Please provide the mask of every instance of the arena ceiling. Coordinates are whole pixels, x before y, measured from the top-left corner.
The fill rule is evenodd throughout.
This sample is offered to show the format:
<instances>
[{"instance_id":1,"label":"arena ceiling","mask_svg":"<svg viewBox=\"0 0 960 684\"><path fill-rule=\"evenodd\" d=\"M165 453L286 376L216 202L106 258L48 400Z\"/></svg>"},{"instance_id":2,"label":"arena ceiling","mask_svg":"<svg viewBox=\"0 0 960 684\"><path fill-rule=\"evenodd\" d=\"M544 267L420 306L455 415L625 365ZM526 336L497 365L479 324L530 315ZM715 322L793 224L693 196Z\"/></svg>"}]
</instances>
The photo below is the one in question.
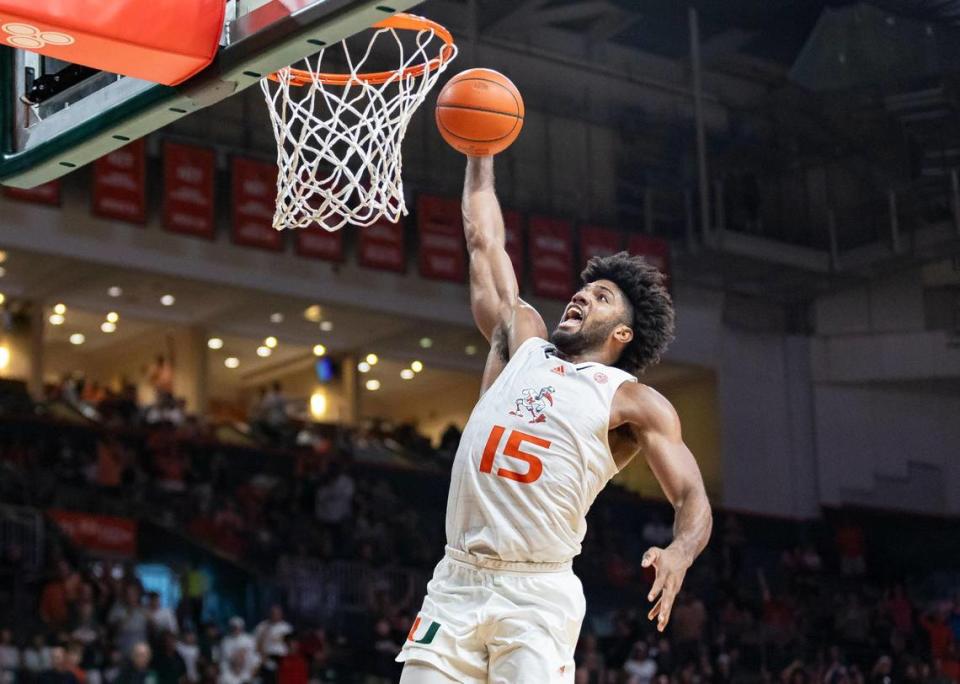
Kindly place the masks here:
<instances>
[{"instance_id":1,"label":"arena ceiling","mask_svg":"<svg viewBox=\"0 0 960 684\"><path fill-rule=\"evenodd\" d=\"M691 4L698 9L702 41L707 52L738 54L788 67L799 52L824 9L855 5L857 0L694 0L690 3L670 0L514 0L479 0L479 33L484 34L520 35L546 27L564 29L593 41L607 41L672 58L684 58L689 52L687 9ZM960 0L869 0L871 4L898 15L938 22L960 23Z\"/></svg>"}]
</instances>

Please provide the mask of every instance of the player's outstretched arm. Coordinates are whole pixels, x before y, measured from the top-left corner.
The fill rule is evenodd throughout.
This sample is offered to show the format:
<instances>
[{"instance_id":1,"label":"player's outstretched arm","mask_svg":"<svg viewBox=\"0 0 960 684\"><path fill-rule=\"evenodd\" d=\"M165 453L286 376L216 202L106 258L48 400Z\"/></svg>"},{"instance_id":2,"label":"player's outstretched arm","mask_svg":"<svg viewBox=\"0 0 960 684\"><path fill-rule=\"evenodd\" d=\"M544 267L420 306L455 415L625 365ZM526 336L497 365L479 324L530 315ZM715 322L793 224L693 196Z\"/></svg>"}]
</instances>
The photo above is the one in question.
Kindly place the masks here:
<instances>
[{"instance_id":1,"label":"player's outstretched arm","mask_svg":"<svg viewBox=\"0 0 960 684\"><path fill-rule=\"evenodd\" d=\"M538 312L520 299L518 285L511 261L505 249L505 232L502 214L495 192L493 164L493 157L468 157L463 192L462 207L465 236L470 260L470 280L472 313L479 330L490 342L498 326L506 336L508 356L526 339L533 336L547 337L546 327Z\"/></svg>"},{"instance_id":2,"label":"player's outstretched arm","mask_svg":"<svg viewBox=\"0 0 960 684\"><path fill-rule=\"evenodd\" d=\"M706 546L712 530L712 513L699 468L693 455L682 439L680 420L674 408L667 399L646 385L632 383L621 386L615 401L611 423L613 427L628 425L637 444L675 511L674 540L665 548L652 547L643 555L642 566L655 568L656 578L647 599L656 602L647 616L657 620L657 629L662 632L668 623L674 601L679 591L687 570Z\"/></svg>"}]
</instances>

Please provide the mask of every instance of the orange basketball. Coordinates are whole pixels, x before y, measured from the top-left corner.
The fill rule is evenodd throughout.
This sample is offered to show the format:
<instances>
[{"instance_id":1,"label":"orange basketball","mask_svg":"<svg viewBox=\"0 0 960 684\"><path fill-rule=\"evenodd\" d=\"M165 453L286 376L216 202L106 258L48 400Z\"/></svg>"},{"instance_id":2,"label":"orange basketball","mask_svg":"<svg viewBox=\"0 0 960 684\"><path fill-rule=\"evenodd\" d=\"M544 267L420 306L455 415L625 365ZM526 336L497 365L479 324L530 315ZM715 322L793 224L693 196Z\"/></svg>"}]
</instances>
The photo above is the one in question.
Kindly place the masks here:
<instances>
[{"instance_id":1,"label":"orange basketball","mask_svg":"<svg viewBox=\"0 0 960 684\"><path fill-rule=\"evenodd\" d=\"M501 73L490 69L476 68L460 72L446 84L439 94L436 109L436 121L441 134L445 141L461 153L472 156L482 156L496 154L510 146L517 137L523 125L524 105L520 93L511 81Z\"/></svg>"}]
</instances>

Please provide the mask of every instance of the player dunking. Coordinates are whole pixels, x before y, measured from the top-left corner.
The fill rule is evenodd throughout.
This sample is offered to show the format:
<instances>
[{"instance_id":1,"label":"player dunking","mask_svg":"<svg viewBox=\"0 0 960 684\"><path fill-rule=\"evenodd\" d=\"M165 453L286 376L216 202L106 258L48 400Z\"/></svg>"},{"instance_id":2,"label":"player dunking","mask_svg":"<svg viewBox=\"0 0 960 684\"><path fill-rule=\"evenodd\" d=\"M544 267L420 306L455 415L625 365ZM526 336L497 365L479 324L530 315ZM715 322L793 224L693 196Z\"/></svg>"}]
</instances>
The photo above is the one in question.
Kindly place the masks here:
<instances>
[{"instance_id":1,"label":"player dunking","mask_svg":"<svg viewBox=\"0 0 960 684\"><path fill-rule=\"evenodd\" d=\"M676 511L674 540L668 547L647 549L641 564L654 567L657 576L647 598L656 602L648 615L663 632L687 569L706 545L711 529L711 512L697 464L682 440L679 420L673 406L655 390L637 382L635 375L658 360L673 337L673 306L659 273L642 260L623 254L590 260L582 275L583 285L566 307L562 320L550 336L539 313L520 299L512 264L505 250L504 224L494 188L493 157L470 157L467 164L462 207L470 264L472 310L477 326L491 344L479 401L466 424L453 467L446 517L447 552L436 568L421 610L397 659L405 663L401 684L448 684L452 682L526 684L574 681L574 651L586 609L582 586L571 570L571 559L581 551L587 510L606 483L637 454L644 456Z\"/></svg>"}]
</instances>

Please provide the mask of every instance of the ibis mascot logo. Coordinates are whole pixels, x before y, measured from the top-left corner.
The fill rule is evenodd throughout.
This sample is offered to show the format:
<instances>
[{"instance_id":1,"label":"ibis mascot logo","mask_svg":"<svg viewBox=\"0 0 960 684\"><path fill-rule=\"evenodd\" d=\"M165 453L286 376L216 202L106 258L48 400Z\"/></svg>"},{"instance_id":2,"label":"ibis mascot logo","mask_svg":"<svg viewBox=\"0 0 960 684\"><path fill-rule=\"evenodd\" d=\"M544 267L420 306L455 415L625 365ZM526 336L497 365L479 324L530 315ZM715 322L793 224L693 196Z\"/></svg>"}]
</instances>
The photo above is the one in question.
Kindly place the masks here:
<instances>
[{"instance_id":1,"label":"ibis mascot logo","mask_svg":"<svg viewBox=\"0 0 960 684\"><path fill-rule=\"evenodd\" d=\"M508 415L527 418L529 423L540 423L545 422L546 418L545 412L548 406L553 407L555 389L551 385L537 390L529 389L523 389L519 398L515 399L515 407Z\"/></svg>"}]
</instances>

